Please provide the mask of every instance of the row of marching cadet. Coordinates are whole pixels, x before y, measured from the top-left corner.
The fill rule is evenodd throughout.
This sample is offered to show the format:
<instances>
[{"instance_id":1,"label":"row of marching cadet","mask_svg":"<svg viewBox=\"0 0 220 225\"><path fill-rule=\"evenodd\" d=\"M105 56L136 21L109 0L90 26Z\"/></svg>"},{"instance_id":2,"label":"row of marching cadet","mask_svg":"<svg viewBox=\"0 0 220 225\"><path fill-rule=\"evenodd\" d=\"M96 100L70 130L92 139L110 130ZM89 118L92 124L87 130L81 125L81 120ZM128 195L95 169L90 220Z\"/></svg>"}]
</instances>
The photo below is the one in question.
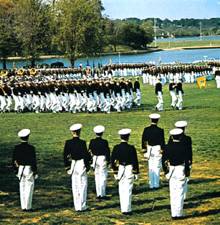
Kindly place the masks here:
<instances>
[{"instance_id":1,"label":"row of marching cadet","mask_svg":"<svg viewBox=\"0 0 220 225\"><path fill-rule=\"evenodd\" d=\"M76 123L69 128L73 137L65 142L63 154L65 168L67 173L70 177L72 184L72 188L73 200L75 211L80 212L89 211L87 204L88 173L91 168L94 170L97 201L108 201L109 197L106 193L108 170L109 163L114 173L114 179L118 182L120 205L121 212L125 215L132 215L132 191L134 181L138 179L139 173L139 165L138 158L135 146L129 144L129 138L131 134L131 129L125 128L118 131L121 141L113 147L112 153L110 153L109 145L107 140L103 138L105 127L100 125L94 127L95 138L90 140L89 147L87 148L86 142L80 138L82 128L82 124ZM164 130L158 126L160 115L155 113L149 115L150 121L150 125L144 128L142 136L142 142L143 156L147 159L148 163L149 189L154 191L160 188L160 170L163 168L164 173L169 182L171 213L172 219L184 219L183 207L186 196L189 177L192 164L192 143L191 138L185 134L185 129L187 125L187 121L179 121L175 123L175 128L170 131L170 138L167 144L165 144L164 134ZM32 206L32 199L34 188L35 180L38 176L35 147L28 143L30 133L30 129L22 129L18 134L22 142L15 146L12 159L15 172L19 180L21 209L26 212L33 211Z\"/></svg>"}]
</instances>

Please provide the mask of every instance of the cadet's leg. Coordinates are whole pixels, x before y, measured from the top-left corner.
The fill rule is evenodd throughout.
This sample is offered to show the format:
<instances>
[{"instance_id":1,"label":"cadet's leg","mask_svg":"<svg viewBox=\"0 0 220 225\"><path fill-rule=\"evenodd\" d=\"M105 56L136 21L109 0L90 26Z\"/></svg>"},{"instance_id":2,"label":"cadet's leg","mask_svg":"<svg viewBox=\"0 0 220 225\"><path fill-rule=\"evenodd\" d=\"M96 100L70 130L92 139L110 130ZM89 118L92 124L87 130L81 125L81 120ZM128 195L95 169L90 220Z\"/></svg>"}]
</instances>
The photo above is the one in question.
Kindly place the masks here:
<instances>
[{"instance_id":1,"label":"cadet's leg","mask_svg":"<svg viewBox=\"0 0 220 225\"><path fill-rule=\"evenodd\" d=\"M87 189L88 183L87 185L88 181L86 172L82 175L81 180L81 188L80 192L81 204L81 210L86 210L87 206L86 207L87 195Z\"/></svg>"},{"instance_id":2,"label":"cadet's leg","mask_svg":"<svg viewBox=\"0 0 220 225\"><path fill-rule=\"evenodd\" d=\"M22 177L19 184L20 192L20 198L21 208L22 210L26 209L26 205L25 190L25 181L24 177Z\"/></svg>"},{"instance_id":3,"label":"cadet's leg","mask_svg":"<svg viewBox=\"0 0 220 225\"><path fill-rule=\"evenodd\" d=\"M25 193L26 197L25 195L26 201L26 209L28 210L32 208L32 202L34 187L34 178L33 174L29 176L26 176L25 189Z\"/></svg>"}]
</instances>

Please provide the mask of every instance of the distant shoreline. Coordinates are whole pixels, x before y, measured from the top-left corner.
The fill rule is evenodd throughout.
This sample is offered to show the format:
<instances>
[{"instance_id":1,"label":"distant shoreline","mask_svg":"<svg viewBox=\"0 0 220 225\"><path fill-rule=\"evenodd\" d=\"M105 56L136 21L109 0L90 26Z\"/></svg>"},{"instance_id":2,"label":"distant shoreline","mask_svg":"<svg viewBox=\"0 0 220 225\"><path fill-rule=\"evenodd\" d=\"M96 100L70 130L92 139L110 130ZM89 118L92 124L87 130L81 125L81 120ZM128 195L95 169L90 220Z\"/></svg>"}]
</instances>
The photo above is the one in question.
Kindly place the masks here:
<instances>
[{"instance_id":1,"label":"distant shoreline","mask_svg":"<svg viewBox=\"0 0 220 225\"><path fill-rule=\"evenodd\" d=\"M144 50L134 50L122 52L115 52L103 53L99 56L117 55L132 55L148 53L162 51L168 51L183 50L187 50L204 49L218 49L220 48L220 44L219 46L201 46L183 47L165 48L151 48ZM66 58L65 55L43 55L38 58L40 59L51 59L58 58L56 59L62 58ZM24 60L28 60L27 58L18 56L20 57L8 57L7 60L12 61ZM85 58L83 57L78 57L81 58Z\"/></svg>"}]
</instances>

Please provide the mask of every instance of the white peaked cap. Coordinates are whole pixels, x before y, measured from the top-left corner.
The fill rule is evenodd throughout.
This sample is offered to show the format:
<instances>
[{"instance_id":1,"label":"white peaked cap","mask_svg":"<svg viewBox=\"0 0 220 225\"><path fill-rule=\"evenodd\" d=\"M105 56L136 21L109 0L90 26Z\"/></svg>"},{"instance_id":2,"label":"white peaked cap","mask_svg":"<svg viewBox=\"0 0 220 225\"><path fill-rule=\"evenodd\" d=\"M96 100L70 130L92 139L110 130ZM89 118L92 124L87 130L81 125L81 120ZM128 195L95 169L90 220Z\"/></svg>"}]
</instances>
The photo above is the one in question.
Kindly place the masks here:
<instances>
[{"instance_id":1,"label":"white peaked cap","mask_svg":"<svg viewBox=\"0 0 220 225\"><path fill-rule=\"evenodd\" d=\"M24 137L27 137L30 133L30 129L23 129L18 132L18 137L22 137L20 138Z\"/></svg>"},{"instance_id":2,"label":"white peaked cap","mask_svg":"<svg viewBox=\"0 0 220 225\"><path fill-rule=\"evenodd\" d=\"M152 113L154 114L150 114L149 117L151 119L159 119L160 117L160 115L156 113Z\"/></svg>"},{"instance_id":3,"label":"white peaked cap","mask_svg":"<svg viewBox=\"0 0 220 225\"><path fill-rule=\"evenodd\" d=\"M82 128L82 124L78 123L77 124L73 124L70 128L70 131L76 131L81 129Z\"/></svg>"},{"instance_id":4,"label":"white peaked cap","mask_svg":"<svg viewBox=\"0 0 220 225\"><path fill-rule=\"evenodd\" d=\"M183 130L178 128L177 128L170 130L170 135L175 135L173 136L178 135L179 135L183 133Z\"/></svg>"},{"instance_id":5,"label":"white peaked cap","mask_svg":"<svg viewBox=\"0 0 220 225\"><path fill-rule=\"evenodd\" d=\"M180 128L186 127L187 125L187 121L178 121L175 123L175 127Z\"/></svg>"},{"instance_id":6,"label":"white peaked cap","mask_svg":"<svg viewBox=\"0 0 220 225\"><path fill-rule=\"evenodd\" d=\"M96 133L103 133L105 131L105 127L101 125L98 125L94 127L93 131Z\"/></svg>"},{"instance_id":7,"label":"white peaked cap","mask_svg":"<svg viewBox=\"0 0 220 225\"><path fill-rule=\"evenodd\" d=\"M126 129L122 129L118 131L118 134L121 135L127 135L131 133L131 129L125 128Z\"/></svg>"}]
</instances>

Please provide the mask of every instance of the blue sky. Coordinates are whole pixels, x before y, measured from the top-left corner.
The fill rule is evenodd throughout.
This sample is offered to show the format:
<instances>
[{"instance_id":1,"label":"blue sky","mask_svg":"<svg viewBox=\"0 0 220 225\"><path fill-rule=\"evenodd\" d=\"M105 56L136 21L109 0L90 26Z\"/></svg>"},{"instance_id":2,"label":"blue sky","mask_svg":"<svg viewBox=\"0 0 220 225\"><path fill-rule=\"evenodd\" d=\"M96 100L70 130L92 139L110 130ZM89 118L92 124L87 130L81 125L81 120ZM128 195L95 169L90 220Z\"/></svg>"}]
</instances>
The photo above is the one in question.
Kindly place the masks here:
<instances>
[{"instance_id":1,"label":"blue sky","mask_svg":"<svg viewBox=\"0 0 220 225\"><path fill-rule=\"evenodd\" d=\"M102 0L105 9L104 14L109 16L109 17L114 19L118 18L119 19L131 17L136 17L141 19L151 17L155 17L163 19L167 18L173 20L173 19L188 18L200 18L202 19L207 18L220 17L220 0Z\"/></svg>"}]
</instances>

